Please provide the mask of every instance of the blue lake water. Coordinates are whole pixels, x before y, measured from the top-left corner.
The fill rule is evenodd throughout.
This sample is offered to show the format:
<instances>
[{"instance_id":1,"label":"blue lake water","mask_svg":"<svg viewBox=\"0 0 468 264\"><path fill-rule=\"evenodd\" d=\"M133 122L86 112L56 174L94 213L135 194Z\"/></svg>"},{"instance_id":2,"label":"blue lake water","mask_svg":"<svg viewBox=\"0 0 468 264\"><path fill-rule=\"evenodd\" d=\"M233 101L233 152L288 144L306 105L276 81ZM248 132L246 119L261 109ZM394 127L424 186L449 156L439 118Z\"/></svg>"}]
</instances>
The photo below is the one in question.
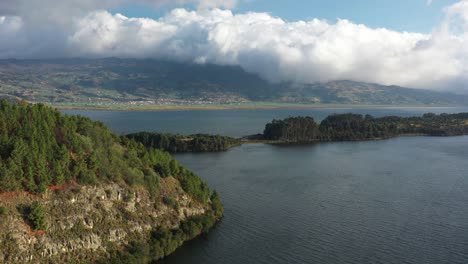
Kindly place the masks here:
<instances>
[{"instance_id":1,"label":"blue lake water","mask_svg":"<svg viewBox=\"0 0 468 264\"><path fill-rule=\"evenodd\" d=\"M165 264L200 263L355 263L435 263L468 263L468 137L402 137L383 141L328 143L303 146L276 146L260 144L244 145L223 153L191 154L176 154L177 159L204 179L219 192L225 207L225 219L206 237L197 239L187 244L165 260ZM466 108L382 108L377 109L323 109L275 110L125 112L66 111L70 113L78 113L104 122L118 133L146 130L188 134L202 132L239 136L261 132L265 123L274 118L281 118L293 115L310 115L319 120L330 113L352 112L378 115L417 115L427 112L468 112Z\"/></svg>"},{"instance_id":2,"label":"blue lake water","mask_svg":"<svg viewBox=\"0 0 468 264\"><path fill-rule=\"evenodd\" d=\"M434 108L330 108L308 109L254 110L230 110L208 111L201 110L197 111L85 111L77 110L63 111L64 113L85 115L93 119L102 121L109 125L113 130L119 133L128 133L142 131L152 131L189 134L201 133L218 134L237 137L263 132L264 125L274 119L280 119L292 116L313 116L318 122L330 114L339 113L346 113L350 112L362 114L371 114L377 117L389 115L408 116L421 115L428 112L437 113L449 113L468 112L468 107L462 107L448 108L444 107Z\"/></svg>"}]
</instances>

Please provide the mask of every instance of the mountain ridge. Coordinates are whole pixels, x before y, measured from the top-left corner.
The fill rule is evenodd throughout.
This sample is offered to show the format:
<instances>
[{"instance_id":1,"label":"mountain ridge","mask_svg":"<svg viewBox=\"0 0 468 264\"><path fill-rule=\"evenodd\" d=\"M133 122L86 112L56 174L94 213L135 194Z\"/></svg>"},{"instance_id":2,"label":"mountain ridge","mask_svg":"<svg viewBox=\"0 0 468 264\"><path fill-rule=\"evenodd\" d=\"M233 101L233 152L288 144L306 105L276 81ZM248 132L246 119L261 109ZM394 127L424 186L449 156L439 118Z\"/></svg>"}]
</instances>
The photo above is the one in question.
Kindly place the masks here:
<instances>
[{"instance_id":1,"label":"mountain ridge","mask_svg":"<svg viewBox=\"0 0 468 264\"><path fill-rule=\"evenodd\" d=\"M390 86L346 80L332 81L324 83L305 84L289 82L277 83L269 83L255 74L249 73L237 66L222 66L210 64L205 65L148 59L129 59L107 58L100 59L0 60L0 95L12 96L30 101L62 106L108 107L114 105L220 105L244 104L259 102L268 102L284 104L304 104L308 105L331 104L364 105L468 105L468 95L464 95L419 89L406 88L394 85Z\"/></svg>"}]
</instances>

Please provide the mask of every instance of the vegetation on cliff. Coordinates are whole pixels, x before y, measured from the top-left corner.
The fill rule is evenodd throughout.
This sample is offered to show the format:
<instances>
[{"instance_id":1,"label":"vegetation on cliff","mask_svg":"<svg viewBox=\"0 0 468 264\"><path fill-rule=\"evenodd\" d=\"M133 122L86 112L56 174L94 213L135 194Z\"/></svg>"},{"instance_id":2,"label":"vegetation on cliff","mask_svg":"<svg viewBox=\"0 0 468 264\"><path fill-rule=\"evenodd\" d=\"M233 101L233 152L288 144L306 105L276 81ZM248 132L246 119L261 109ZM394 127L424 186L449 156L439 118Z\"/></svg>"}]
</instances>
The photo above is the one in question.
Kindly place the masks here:
<instances>
[{"instance_id":1,"label":"vegetation on cliff","mask_svg":"<svg viewBox=\"0 0 468 264\"><path fill-rule=\"evenodd\" d=\"M118 252L130 258L135 255L130 246L128 253L122 253L122 244L142 243L151 249L146 257L155 260L168 255L185 241L207 231L222 217L223 209L217 193L211 191L202 179L181 165L168 152L148 147L129 138L116 135L100 122L96 122L81 116L68 116L42 104L32 105L26 103L12 104L5 100L0 102L0 215L0 262L24 263L32 260L32 256L51 263L62 263L61 254L74 261L104 259L112 258ZM99 250L99 253L80 255L79 250ZM22 221L28 225L17 225ZM171 200L171 206L164 202Z\"/></svg>"},{"instance_id":2,"label":"vegetation on cliff","mask_svg":"<svg viewBox=\"0 0 468 264\"><path fill-rule=\"evenodd\" d=\"M172 153L195 152L218 152L225 151L240 144L240 140L235 138L224 136L215 135L197 134L188 136L169 134L142 132L127 135L125 136L143 144L148 147L164 150Z\"/></svg>"},{"instance_id":3,"label":"vegetation on cliff","mask_svg":"<svg viewBox=\"0 0 468 264\"><path fill-rule=\"evenodd\" d=\"M130 141L124 142L101 123L92 121L87 118L79 116L63 116L57 111L43 105L11 104L3 100L0 104L0 192L25 190L36 193L41 193L45 191L47 186L61 184L73 180L85 184L95 184L102 181L124 181L129 184L144 184L153 188L158 181L153 161L159 153L155 151L151 152Z\"/></svg>"},{"instance_id":4,"label":"vegetation on cliff","mask_svg":"<svg viewBox=\"0 0 468 264\"><path fill-rule=\"evenodd\" d=\"M186 241L208 232L216 223L217 219L221 218L223 214L223 209L218 195L215 191L211 198L211 210L208 214L193 216L181 222L178 228L159 228L152 231L149 237L146 241L136 241L130 244L125 251L116 251L112 253L111 258L99 263L120 264L126 264L149 263L156 260L161 259L171 254Z\"/></svg>"},{"instance_id":5,"label":"vegetation on cliff","mask_svg":"<svg viewBox=\"0 0 468 264\"><path fill-rule=\"evenodd\" d=\"M36 201L32 203L32 204L28 209L27 215L28 219L31 223L34 230L44 230L48 227L47 226L45 218L45 210L42 204Z\"/></svg>"},{"instance_id":6,"label":"vegetation on cliff","mask_svg":"<svg viewBox=\"0 0 468 264\"><path fill-rule=\"evenodd\" d=\"M175 176L181 182L184 190L202 202L206 202L211 194L207 185L197 176L182 166L168 154L160 150L145 147L141 144L129 139L122 138L112 133L102 122L96 122L81 116L63 116L57 111L43 105L11 104L6 101L1 101L0 109L0 192L24 190L35 193L41 193L45 191L47 186L63 184L72 180L82 184L96 184L104 181L123 182L131 186L140 185L146 186L154 196L158 193L159 177Z\"/></svg>"},{"instance_id":7,"label":"vegetation on cliff","mask_svg":"<svg viewBox=\"0 0 468 264\"><path fill-rule=\"evenodd\" d=\"M284 142L316 142L339 141L347 141L366 140L388 138L408 134L417 134L435 136L449 136L464 135L468 134L468 113L450 114L442 114L438 115L429 113L419 117L403 117L391 116L379 118L375 118L369 115L349 114L330 115L319 124L316 123L312 117L292 117L281 120L274 120L266 125L263 135L263 139Z\"/></svg>"}]
</instances>

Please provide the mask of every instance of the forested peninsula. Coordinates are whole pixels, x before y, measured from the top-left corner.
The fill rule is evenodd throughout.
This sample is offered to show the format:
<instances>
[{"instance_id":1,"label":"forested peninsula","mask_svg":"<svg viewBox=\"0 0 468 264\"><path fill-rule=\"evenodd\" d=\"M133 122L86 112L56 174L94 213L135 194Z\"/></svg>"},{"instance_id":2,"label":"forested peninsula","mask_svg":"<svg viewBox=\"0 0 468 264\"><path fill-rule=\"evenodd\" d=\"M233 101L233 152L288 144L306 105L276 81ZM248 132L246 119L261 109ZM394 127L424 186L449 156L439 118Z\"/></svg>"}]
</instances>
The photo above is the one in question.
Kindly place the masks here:
<instances>
[{"instance_id":1,"label":"forested peninsula","mask_svg":"<svg viewBox=\"0 0 468 264\"><path fill-rule=\"evenodd\" d=\"M59 112L41 104L10 103L5 100L0 102L0 263L147 263L169 255L184 242L208 231L223 216L223 209L218 194L214 192L196 175L181 165L166 152L145 146L131 139L114 134L102 123L80 116L63 115Z\"/></svg>"},{"instance_id":2,"label":"forested peninsula","mask_svg":"<svg viewBox=\"0 0 468 264\"><path fill-rule=\"evenodd\" d=\"M225 151L241 144L241 140L231 137L216 135L198 134L186 136L175 134L162 133L140 132L138 133L128 134L126 137L141 143L147 147L159 149L169 152L174 153L197 152L218 152Z\"/></svg>"},{"instance_id":3,"label":"forested peninsula","mask_svg":"<svg viewBox=\"0 0 468 264\"><path fill-rule=\"evenodd\" d=\"M279 143L303 143L322 142L345 141L355 141L385 139L399 136L410 135L443 136L459 136L468 134L468 113L450 114L442 114L438 115L430 113L424 115L420 117L405 117L391 116L376 118L370 115L350 114L338 114L329 116L318 124L312 117L290 117L283 120L274 120L266 125L263 134L255 135L247 137L248 140L264 140Z\"/></svg>"},{"instance_id":4,"label":"forested peninsula","mask_svg":"<svg viewBox=\"0 0 468 264\"><path fill-rule=\"evenodd\" d=\"M448 114L439 114L427 113L420 117L409 117L389 116L377 118L370 115L364 115L348 113L330 115L317 124L313 117L305 116L291 117L281 120L275 120L266 124L263 133L237 138L215 135L198 134L189 136L148 132L141 132L127 135L123 137L142 143L145 147L159 149L173 153L194 152L217 152L226 151L241 144L258 143L281 144L291 144L346 141L360 141L386 139L401 136L453 136L468 135L468 113Z\"/></svg>"}]
</instances>

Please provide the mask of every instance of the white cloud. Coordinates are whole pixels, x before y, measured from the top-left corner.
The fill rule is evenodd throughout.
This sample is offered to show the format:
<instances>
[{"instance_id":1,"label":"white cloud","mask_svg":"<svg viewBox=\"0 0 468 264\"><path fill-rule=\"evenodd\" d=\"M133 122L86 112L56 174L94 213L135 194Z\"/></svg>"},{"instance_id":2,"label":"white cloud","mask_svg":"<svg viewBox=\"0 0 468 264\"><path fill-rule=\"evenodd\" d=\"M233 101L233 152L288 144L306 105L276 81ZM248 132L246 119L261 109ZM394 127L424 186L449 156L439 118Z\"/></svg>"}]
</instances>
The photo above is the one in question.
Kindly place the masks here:
<instances>
[{"instance_id":1,"label":"white cloud","mask_svg":"<svg viewBox=\"0 0 468 264\"><path fill-rule=\"evenodd\" d=\"M231 11L218 9L204 9L222 3L235 4L236 1L197 1L202 8L196 12L183 9L176 9L160 19L129 18L119 14L113 15L106 11L88 11L94 7L91 0L82 0L79 8L84 13L67 20L60 19L32 25L30 19L16 15L0 17L0 40L0 57L59 57L64 56L103 57L110 56L143 58L147 57L226 65L238 65L271 81L293 81L309 83L322 81L346 79L423 88L450 88L467 90L468 76L468 0L462 1L445 9L447 19L430 34L401 32L380 28L375 29L346 20L340 20L335 23L317 19L309 21L288 22L264 13L250 13L234 15ZM108 0L113 3L121 0ZM163 1L152 1L159 4Z\"/></svg>"}]
</instances>

